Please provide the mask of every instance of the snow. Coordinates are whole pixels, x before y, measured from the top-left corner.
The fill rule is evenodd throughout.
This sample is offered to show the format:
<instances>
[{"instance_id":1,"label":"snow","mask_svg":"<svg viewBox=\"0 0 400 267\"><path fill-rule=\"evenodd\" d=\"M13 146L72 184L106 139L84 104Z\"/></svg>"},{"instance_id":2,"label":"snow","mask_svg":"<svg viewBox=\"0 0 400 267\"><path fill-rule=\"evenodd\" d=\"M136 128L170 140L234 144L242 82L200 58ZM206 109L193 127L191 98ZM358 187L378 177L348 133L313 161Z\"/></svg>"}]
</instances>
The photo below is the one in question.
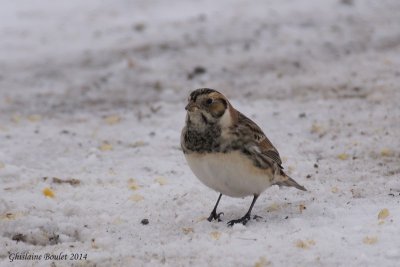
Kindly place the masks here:
<instances>
[{"instance_id":1,"label":"snow","mask_svg":"<svg viewBox=\"0 0 400 267\"><path fill-rule=\"evenodd\" d=\"M53 261L10 261L9 253L51 254L70 253L87 254L87 260L53 260L56 266L222 266L396 266L400 258L398 227L400 219L400 105L400 68L399 1L328 0L212 1L144 1L110 0L100 1L0 0L0 266L48 266ZM263 218L229 228L225 222L244 216L252 199L222 197L218 211L224 211L223 222L207 222L207 218L219 194L202 185L191 172L180 149L180 132L184 123L186 98L191 90L200 87L215 88L226 94L235 107L256 121L279 150L289 174L309 190L305 192L290 188L270 187L256 202L253 212ZM389 217L378 218L379 211L388 208ZM48 188L55 197L46 197L42 191ZM206 72L202 74L193 71L202 66ZM150 220L146 226L140 222L144 219Z\"/></svg>"}]
</instances>

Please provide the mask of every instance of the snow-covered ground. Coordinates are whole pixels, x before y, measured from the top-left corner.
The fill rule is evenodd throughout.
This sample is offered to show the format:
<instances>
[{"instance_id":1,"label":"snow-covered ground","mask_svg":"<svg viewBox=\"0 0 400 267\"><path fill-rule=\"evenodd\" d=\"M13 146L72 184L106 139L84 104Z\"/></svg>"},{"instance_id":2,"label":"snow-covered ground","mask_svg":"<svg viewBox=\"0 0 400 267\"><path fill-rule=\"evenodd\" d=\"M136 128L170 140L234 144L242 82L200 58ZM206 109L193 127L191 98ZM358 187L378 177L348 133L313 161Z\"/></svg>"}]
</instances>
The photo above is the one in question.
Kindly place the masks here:
<instances>
[{"instance_id":1,"label":"snow-covered ground","mask_svg":"<svg viewBox=\"0 0 400 267\"><path fill-rule=\"evenodd\" d=\"M0 266L343 266L397 266L400 259L400 87L400 2L396 0L325 0L186 1L110 0L102 1L0 0ZM260 197L253 211L263 219L228 228L225 222L242 216L248 209L251 199L222 198L219 210L224 212L223 223L205 221L219 195L199 183L190 171L179 148L180 131L184 123L184 104L189 91L199 87L211 87L225 93L237 108L255 120L265 131L280 152L289 174L310 191L303 192L290 188L271 187ZM33 255L67 253L68 260L9 260L16 253ZM86 255L86 259L69 261L71 253Z\"/></svg>"}]
</instances>

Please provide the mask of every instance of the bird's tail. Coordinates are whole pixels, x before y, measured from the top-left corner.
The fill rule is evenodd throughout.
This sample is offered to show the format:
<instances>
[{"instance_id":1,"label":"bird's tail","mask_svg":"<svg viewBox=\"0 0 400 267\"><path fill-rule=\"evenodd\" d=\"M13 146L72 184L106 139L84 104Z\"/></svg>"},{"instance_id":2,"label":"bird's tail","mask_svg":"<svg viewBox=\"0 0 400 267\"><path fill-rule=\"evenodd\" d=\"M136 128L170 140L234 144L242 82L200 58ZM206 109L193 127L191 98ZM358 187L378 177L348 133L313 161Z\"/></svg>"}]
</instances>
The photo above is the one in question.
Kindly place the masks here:
<instances>
[{"instance_id":1,"label":"bird's tail","mask_svg":"<svg viewBox=\"0 0 400 267\"><path fill-rule=\"evenodd\" d=\"M298 189L303 191L307 191L306 188L300 185L294 180L286 174L281 170L281 174L284 179L281 181L275 183L276 185L281 186L294 187Z\"/></svg>"}]
</instances>

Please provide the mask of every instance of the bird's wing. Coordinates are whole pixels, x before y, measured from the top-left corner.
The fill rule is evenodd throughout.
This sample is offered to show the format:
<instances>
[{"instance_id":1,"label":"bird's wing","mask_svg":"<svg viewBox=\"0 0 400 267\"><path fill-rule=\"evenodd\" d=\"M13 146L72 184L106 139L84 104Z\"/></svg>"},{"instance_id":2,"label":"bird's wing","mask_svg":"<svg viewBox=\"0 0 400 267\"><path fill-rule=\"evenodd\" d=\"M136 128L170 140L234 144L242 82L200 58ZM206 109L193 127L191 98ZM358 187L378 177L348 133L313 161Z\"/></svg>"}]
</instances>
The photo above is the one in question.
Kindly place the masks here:
<instances>
[{"instance_id":1,"label":"bird's wing","mask_svg":"<svg viewBox=\"0 0 400 267\"><path fill-rule=\"evenodd\" d=\"M240 133L239 135L244 139L249 146L253 146L253 150L257 153L260 158L265 161L270 165L274 165L276 164L281 168L282 161L280 157L279 153L257 124L250 119L245 116L242 113L238 112L237 123L237 129Z\"/></svg>"},{"instance_id":2,"label":"bird's wing","mask_svg":"<svg viewBox=\"0 0 400 267\"><path fill-rule=\"evenodd\" d=\"M244 115L239 112L238 111L237 130L242 139L246 140L244 146L247 149L245 153L253 162L257 166L264 169L271 168L274 174L271 180L272 183L279 186L284 186L295 187L300 190L307 191L304 187L300 185L294 180L286 174L284 173L281 159L277 150L272 144L262 131L258 125Z\"/></svg>"}]
</instances>

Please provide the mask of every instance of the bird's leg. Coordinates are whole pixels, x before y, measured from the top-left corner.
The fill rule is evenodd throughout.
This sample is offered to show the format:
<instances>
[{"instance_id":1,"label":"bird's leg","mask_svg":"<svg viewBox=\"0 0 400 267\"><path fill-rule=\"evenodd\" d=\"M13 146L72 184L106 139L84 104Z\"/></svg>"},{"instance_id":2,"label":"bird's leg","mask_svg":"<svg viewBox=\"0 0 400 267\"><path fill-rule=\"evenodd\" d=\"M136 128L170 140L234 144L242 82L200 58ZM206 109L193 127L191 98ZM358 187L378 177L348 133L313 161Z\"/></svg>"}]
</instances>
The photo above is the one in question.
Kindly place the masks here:
<instances>
[{"instance_id":1,"label":"bird's leg","mask_svg":"<svg viewBox=\"0 0 400 267\"><path fill-rule=\"evenodd\" d=\"M213 210L212 211L210 215L207 220L210 222L213 220L221 221L220 217L222 216L220 215L225 215L223 214L225 213L221 212L217 214L217 207L222 196L222 194L220 194L216 203Z\"/></svg>"},{"instance_id":2,"label":"bird's leg","mask_svg":"<svg viewBox=\"0 0 400 267\"><path fill-rule=\"evenodd\" d=\"M251 219L251 211L258 197L258 195L254 195L253 200L249 209L245 215L241 218L240 219L232 220L228 222L228 226L233 226L234 224L241 223L244 225Z\"/></svg>"}]
</instances>

